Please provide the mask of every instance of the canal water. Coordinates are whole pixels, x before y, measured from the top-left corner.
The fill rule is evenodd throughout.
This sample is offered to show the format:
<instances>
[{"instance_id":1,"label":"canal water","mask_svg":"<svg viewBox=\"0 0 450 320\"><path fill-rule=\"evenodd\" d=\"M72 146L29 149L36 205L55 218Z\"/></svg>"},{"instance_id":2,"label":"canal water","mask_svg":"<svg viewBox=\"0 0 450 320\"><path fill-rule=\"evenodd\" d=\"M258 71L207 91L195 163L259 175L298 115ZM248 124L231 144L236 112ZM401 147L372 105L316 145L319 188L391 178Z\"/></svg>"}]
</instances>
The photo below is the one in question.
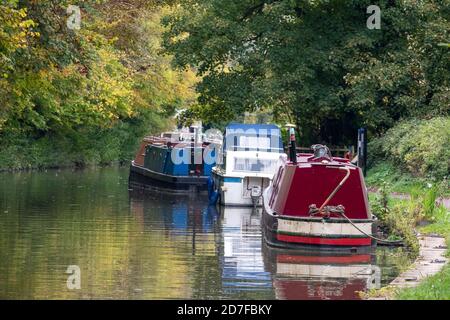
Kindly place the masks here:
<instances>
[{"instance_id":1,"label":"canal water","mask_svg":"<svg viewBox=\"0 0 450 320\"><path fill-rule=\"evenodd\" d=\"M208 207L206 198L198 196L177 196L155 191L144 194L128 188L128 168L103 168L80 170L51 170L43 172L0 173L0 299L7 299L357 299L359 291L365 291L389 283L409 261L408 255L400 249L377 248L372 254L352 256L319 255L315 253L303 253L281 252L267 247L261 239L260 212L249 209L217 209ZM69 266L79 267L80 289L70 289L66 283L76 275Z\"/></svg>"}]
</instances>

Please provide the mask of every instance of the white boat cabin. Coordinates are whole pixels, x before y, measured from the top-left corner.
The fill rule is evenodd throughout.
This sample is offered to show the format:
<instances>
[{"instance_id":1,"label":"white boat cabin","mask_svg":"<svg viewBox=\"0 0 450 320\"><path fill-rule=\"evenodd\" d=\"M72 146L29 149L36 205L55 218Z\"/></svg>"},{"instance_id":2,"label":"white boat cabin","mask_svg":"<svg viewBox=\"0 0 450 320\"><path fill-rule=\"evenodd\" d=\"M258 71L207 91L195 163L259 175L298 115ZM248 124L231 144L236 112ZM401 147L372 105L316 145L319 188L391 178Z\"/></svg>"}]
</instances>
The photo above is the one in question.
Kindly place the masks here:
<instances>
[{"instance_id":1,"label":"white boat cabin","mask_svg":"<svg viewBox=\"0 0 450 320\"><path fill-rule=\"evenodd\" d=\"M225 131L224 141L222 153L218 155L218 164L212 169L212 173L215 187L219 193L219 200L221 205L248 206L257 206L261 205L261 198L262 192L269 184L273 176L280 164L280 157L287 157L284 153L280 130L276 125L238 124L230 124Z\"/></svg>"}]
</instances>

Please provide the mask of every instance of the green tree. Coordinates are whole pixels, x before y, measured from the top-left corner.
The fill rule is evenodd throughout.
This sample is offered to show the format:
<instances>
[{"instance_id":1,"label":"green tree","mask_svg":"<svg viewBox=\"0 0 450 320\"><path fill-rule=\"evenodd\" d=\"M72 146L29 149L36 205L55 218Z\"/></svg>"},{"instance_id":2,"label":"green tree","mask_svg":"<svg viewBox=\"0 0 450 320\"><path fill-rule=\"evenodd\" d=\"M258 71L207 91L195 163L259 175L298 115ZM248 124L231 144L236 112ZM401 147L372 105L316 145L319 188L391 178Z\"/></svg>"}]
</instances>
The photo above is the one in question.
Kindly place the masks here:
<instances>
[{"instance_id":1,"label":"green tree","mask_svg":"<svg viewBox=\"0 0 450 320\"><path fill-rule=\"evenodd\" d=\"M179 109L186 108L195 101L196 95L193 87L197 79L192 71L176 71L171 68L171 57L159 52L163 28L159 22L161 15L173 10L162 1L126 1L88 0L79 3L82 15L81 30L72 30L67 27L67 7L74 2L66 0L52 1L3 1L0 10L0 166L12 167L45 166L59 164L102 162L130 159L139 140L143 135L160 131L172 123L170 117Z\"/></svg>"},{"instance_id":2,"label":"green tree","mask_svg":"<svg viewBox=\"0 0 450 320\"><path fill-rule=\"evenodd\" d=\"M289 121L297 124L304 143L325 141L333 144L353 142L357 126L365 126L375 133L382 133L402 117L435 114L449 114L448 51L433 44L449 38L449 1L378 1L382 14L381 30L368 30L366 8L373 3L368 0L228 0L185 0L175 13L167 17L164 22L169 27L164 44L167 51L174 54L176 66L180 68L195 67L202 80L197 87L199 94L200 111L196 113L214 121L219 117L231 120L236 114L270 108L279 122Z\"/></svg>"},{"instance_id":3,"label":"green tree","mask_svg":"<svg viewBox=\"0 0 450 320\"><path fill-rule=\"evenodd\" d=\"M0 133L2 130L7 118L7 114L10 110L9 96L10 96L12 89L10 85L10 78L16 70L16 61L14 58L15 53L27 46L29 37L37 34L32 32L31 29L35 25L33 21L27 18L27 14L26 9L18 9L16 6L16 1L11 0L0 3Z\"/></svg>"}]
</instances>

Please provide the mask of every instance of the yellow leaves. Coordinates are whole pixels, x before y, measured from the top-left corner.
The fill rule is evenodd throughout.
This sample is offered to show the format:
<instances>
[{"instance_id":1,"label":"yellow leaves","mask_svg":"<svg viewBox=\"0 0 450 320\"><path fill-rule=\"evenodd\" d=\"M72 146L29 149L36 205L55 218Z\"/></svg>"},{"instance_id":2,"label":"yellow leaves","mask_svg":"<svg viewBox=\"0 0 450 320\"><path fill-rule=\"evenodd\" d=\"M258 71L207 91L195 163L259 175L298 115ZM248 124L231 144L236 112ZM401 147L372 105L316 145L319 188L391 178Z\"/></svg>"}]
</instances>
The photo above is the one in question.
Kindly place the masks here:
<instances>
[{"instance_id":1,"label":"yellow leaves","mask_svg":"<svg viewBox=\"0 0 450 320\"><path fill-rule=\"evenodd\" d=\"M19 26L22 28L27 29L34 27L36 27L37 24L32 20L30 19L26 20L24 20L20 22Z\"/></svg>"},{"instance_id":2,"label":"yellow leaves","mask_svg":"<svg viewBox=\"0 0 450 320\"><path fill-rule=\"evenodd\" d=\"M5 59L5 64L0 56L0 80L11 86L9 92L14 100L14 116L35 127L53 126L56 131L62 127L75 128L85 125L94 128L104 128L111 127L118 121L143 114L144 109L152 109L158 112L164 105L173 105L185 109L196 100L195 84L199 81L192 70L176 71L171 68L171 58L160 53L163 28L160 24L161 15L164 10L157 6L140 12L136 15L130 15L126 12L114 12L109 17L97 12L86 18L83 29L70 37L53 31L41 41L29 41L40 36L36 22L30 19L26 10L7 8L8 14L0 3L0 51L8 58L15 54L17 49L24 48L19 65L15 65L13 59ZM37 1L30 16L35 17L35 11L40 5ZM41 21L52 20L51 16L43 16ZM36 67L33 72L28 72L30 66ZM26 116L32 112L36 112L36 116ZM12 82L4 80L8 77L13 78ZM13 72L21 77L12 77ZM44 9L42 15L49 14ZM111 31L110 26L117 30Z\"/></svg>"},{"instance_id":3,"label":"yellow leaves","mask_svg":"<svg viewBox=\"0 0 450 320\"><path fill-rule=\"evenodd\" d=\"M88 83L89 90L88 94L94 111L103 119L110 121L116 120L122 117L130 117L133 113L132 107L133 91L131 87L132 81L128 74L128 70L119 62L117 54L111 49L104 48L97 50L98 58L90 67L90 77L86 79Z\"/></svg>"},{"instance_id":4,"label":"yellow leaves","mask_svg":"<svg viewBox=\"0 0 450 320\"><path fill-rule=\"evenodd\" d=\"M39 36L31 30L37 25L32 19L26 19L27 13L25 9L16 9L10 6L0 4L0 50L4 52L13 52L21 48L25 48L27 44L27 38Z\"/></svg>"},{"instance_id":5,"label":"yellow leaves","mask_svg":"<svg viewBox=\"0 0 450 320\"><path fill-rule=\"evenodd\" d=\"M25 18L27 15L27 9L25 8L21 9L18 11L18 13L21 18Z\"/></svg>"}]
</instances>

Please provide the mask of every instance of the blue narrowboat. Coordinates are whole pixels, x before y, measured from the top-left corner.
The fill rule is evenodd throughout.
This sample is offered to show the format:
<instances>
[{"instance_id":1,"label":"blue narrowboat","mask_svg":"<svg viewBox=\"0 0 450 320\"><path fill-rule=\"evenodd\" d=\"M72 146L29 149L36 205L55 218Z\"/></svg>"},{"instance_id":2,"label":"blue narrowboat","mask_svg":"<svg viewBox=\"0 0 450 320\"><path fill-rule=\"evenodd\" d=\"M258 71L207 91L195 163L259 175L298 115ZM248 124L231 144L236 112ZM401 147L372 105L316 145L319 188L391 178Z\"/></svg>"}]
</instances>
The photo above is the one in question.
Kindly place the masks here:
<instances>
[{"instance_id":1,"label":"blue narrowboat","mask_svg":"<svg viewBox=\"0 0 450 320\"><path fill-rule=\"evenodd\" d=\"M159 137L148 137L144 138L134 160L131 162L129 181L130 185L146 188L151 187L165 188L171 191L199 192L207 190L207 181L211 173L212 168L215 164L218 144L212 140L207 140L201 132L201 128L195 127L191 127L188 132L170 132L164 133Z\"/></svg>"}]
</instances>

